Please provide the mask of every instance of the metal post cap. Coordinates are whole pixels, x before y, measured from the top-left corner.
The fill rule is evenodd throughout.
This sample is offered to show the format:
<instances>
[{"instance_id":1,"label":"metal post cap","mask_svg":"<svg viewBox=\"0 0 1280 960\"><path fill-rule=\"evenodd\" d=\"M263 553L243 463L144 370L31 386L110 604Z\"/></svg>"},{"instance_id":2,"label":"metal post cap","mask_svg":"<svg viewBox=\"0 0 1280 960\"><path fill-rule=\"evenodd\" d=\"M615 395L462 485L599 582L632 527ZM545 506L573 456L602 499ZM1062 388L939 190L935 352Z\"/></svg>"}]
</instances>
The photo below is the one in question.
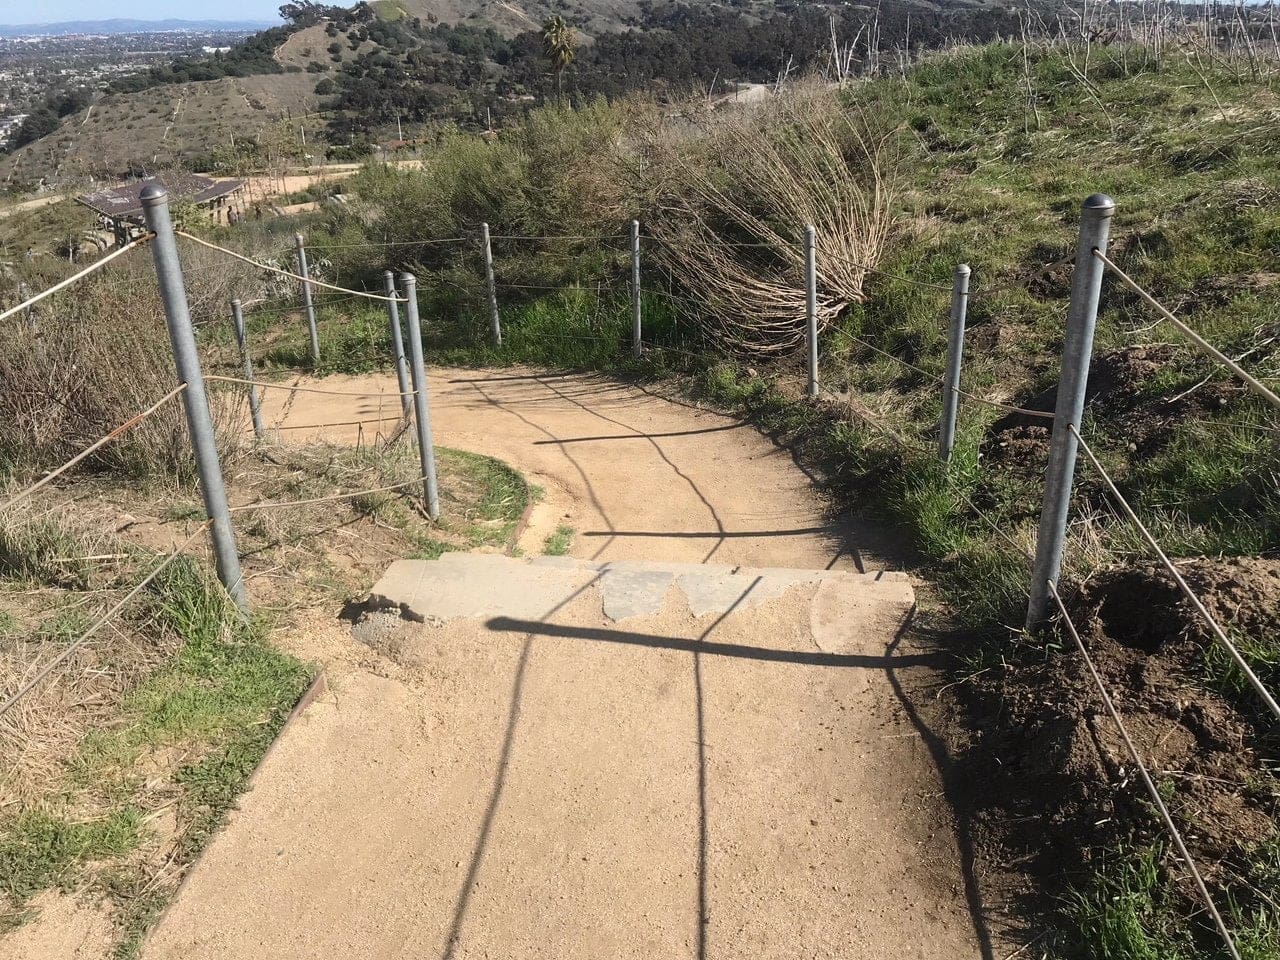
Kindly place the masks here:
<instances>
[{"instance_id":1,"label":"metal post cap","mask_svg":"<svg viewBox=\"0 0 1280 960\"><path fill-rule=\"evenodd\" d=\"M1084 211L1096 211L1109 213L1113 213L1116 205L1114 200L1111 196L1101 193L1097 193L1088 197L1083 204Z\"/></svg>"},{"instance_id":2,"label":"metal post cap","mask_svg":"<svg viewBox=\"0 0 1280 960\"><path fill-rule=\"evenodd\" d=\"M158 183L152 183L144 188L140 194L140 201L146 206L152 206L167 200L168 196L166 188Z\"/></svg>"},{"instance_id":3,"label":"metal post cap","mask_svg":"<svg viewBox=\"0 0 1280 960\"><path fill-rule=\"evenodd\" d=\"M959 276L967 276L971 274L971 267L967 264L957 264L955 270L955 274Z\"/></svg>"}]
</instances>

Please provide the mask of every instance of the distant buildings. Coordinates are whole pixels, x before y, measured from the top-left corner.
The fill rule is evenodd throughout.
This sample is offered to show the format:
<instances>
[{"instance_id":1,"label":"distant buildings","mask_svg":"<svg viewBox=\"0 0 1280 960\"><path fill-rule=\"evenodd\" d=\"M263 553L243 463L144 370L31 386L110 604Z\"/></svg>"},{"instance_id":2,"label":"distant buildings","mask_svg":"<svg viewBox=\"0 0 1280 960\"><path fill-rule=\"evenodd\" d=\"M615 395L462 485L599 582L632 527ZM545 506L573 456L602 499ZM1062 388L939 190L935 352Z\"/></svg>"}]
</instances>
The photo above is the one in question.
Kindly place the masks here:
<instances>
[{"instance_id":1,"label":"distant buildings","mask_svg":"<svg viewBox=\"0 0 1280 960\"><path fill-rule=\"evenodd\" d=\"M0 149L7 147L10 141L27 118L27 114L15 114L7 116L0 117Z\"/></svg>"},{"instance_id":2,"label":"distant buildings","mask_svg":"<svg viewBox=\"0 0 1280 960\"><path fill-rule=\"evenodd\" d=\"M145 187L154 183L163 185L173 200L192 203L205 210L214 222L222 224L234 223L244 211L242 197L244 180L216 180L201 175L182 173L167 173L103 188L91 193L76 197L76 201L98 213L103 227L112 231L118 244L126 243L144 229L143 210L140 196Z\"/></svg>"}]
</instances>

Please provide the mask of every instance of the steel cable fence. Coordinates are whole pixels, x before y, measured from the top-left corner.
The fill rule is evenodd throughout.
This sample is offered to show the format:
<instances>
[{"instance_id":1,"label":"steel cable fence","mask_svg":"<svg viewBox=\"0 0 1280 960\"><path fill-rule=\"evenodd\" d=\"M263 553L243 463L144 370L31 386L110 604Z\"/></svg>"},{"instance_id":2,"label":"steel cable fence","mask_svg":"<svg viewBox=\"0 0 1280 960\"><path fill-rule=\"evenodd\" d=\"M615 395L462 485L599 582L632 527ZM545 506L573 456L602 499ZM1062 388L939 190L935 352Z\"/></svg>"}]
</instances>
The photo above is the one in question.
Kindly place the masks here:
<instances>
[{"instance_id":1,"label":"steel cable fence","mask_svg":"<svg viewBox=\"0 0 1280 960\"><path fill-rule=\"evenodd\" d=\"M188 385L183 383L158 400L149 407L118 426L65 462L47 473L44 477L24 489L0 505L0 514L20 502L85 460L94 453L118 438L159 410L165 404L185 391Z\"/></svg>"},{"instance_id":2,"label":"steel cable fence","mask_svg":"<svg viewBox=\"0 0 1280 960\"><path fill-rule=\"evenodd\" d=\"M1241 671L1272 713L1280 720L1280 706L1234 643L1191 588L1175 565L1123 495L1089 444L1073 424L1068 424L1086 458L1100 476L1116 504L1139 532L1199 615L1207 624L1218 641L1228 652L1232 660Z\"/></svg>"},{"instance_id":3,"label":"steel cable fence","mask_svg":"<svg viewBox=\"0 0 1280 960\"><path fill-rule=\"evenodd\" d=\"M7 319L27 309L60 291L70 287L135 249L153 240L153 235L147 234L104 256L84 269L58 282L41 292L28 298L21 303L0 313L0 321Z\"/></svg>"},{"instance_id":4,"label":"steel cable fence","mask_svg":"<svg viewBox=\"0 0 1280 960\"><path fill-rule=\"evenodd\" d=\"M1054 582L1048 580L1047 588L1058 608L1065 624L1111 718L1120 733L1129 754L1136 765L1149 798L1158 811L1161 820L1193 878L1197 890L1233 960L1241 960L1235 941L1206 886L1202 873L1187 848L1186 843L1129 732L1066 607Z\"/></svg>"},{"instance_id":5,"label":"steel cable fence","mask_svg":"<svg viewBox=\"0 0 1280 960\"><path fill-rule=\"evenodd\" d=\"M112 620L135 597L150 584L168 567L179 558L185 555L185 551L214 524L214 520L206 520L197 531L165 557L148 575L131 589L127 595L118 602L43 667L29 680L0 704L0 717L4 716L90 640L100 628Z\"/></svg>"}]
</instances>

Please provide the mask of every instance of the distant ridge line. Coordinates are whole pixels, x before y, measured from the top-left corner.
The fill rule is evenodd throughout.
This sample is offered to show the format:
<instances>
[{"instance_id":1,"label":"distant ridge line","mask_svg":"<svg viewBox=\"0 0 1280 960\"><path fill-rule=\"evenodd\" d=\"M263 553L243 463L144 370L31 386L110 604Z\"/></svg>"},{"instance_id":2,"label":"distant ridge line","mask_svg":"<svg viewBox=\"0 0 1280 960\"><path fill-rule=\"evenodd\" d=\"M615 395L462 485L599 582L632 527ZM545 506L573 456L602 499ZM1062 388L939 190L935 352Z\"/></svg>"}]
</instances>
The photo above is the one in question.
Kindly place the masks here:
<instances>
[{"instance_id":1,"label":"distant ridge line","mask_svg":"<svg viewBox=\"0 0 1280 960\"><path fill-rule=\"evenodd\" d=\"M122 18L112 18L99 20L83 20L25 24L0 24L0 37L11 38L49 36L68 36L82 34L122 34L156 32L193 32L249 30L256 31L279 25L275 22L263 20L200 20L168 19L153 20Z\"/></svg>"}]
</instances>

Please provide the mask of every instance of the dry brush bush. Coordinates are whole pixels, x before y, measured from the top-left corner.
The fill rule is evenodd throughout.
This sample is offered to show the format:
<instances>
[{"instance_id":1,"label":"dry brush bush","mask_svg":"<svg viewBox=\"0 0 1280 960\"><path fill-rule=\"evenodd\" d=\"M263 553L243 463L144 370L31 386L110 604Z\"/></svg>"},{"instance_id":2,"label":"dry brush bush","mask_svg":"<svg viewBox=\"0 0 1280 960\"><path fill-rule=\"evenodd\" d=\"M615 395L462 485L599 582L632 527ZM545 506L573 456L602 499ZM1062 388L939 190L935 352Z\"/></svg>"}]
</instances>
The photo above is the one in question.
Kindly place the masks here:
<instances>
[{"instance_id":1,"label":"dry brush bush","mask_svg":"<svg viewBox=\"0 0 1280 960\"><path fill-rule=\"evenodd\" d=\"M766 105L722 118L711 115L700 137L665 128L645 145L648 184L644 187L657 211L648 226L657 241L657 260L699 306L710 339L737 353L769 357L793 349L803 343L806 314L804 226L816 226L819 325L825 327L850 305L862 301L867 270L878 262L894 230L892 158L896 135L845 102L839 91L813 81L796 85Z\"/></svg>"},{"instance_id":2,"label":"dry brush bush","mask_svg":"<svg viewBox=\"0 0 1280 960\"><path fill-rule=\"evenodd\" d=\"M154 274L110 270L38 306L31 321L20 314L0 323L6 347L0 355L0 469L22 477L55 467L155 403L177 386L176 372ZM181 400L177 397L93 455L87 465L125 478L157 475L185 481L193 476L191 446ZM211 391L210 402L221 449L230 455L240 420L240 397L228 392Z\"/></svg>"}]
</instances>

